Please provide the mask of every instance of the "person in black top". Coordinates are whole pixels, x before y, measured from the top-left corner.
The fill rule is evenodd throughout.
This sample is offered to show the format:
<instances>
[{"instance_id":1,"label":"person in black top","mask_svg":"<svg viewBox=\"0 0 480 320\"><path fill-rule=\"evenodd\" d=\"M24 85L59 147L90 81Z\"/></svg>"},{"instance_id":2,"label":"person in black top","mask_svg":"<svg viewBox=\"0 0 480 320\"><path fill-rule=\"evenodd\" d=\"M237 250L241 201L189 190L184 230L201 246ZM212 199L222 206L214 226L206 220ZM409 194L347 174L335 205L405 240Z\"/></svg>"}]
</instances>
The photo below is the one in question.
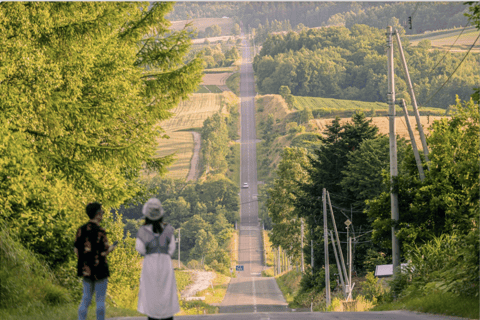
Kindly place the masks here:
<instances>
[{"instance_id":1,"label":"person in black top","mask_svg":"<svg viewBox=\"0 0 480 320\"><path fill-rule=\"evenodd\" d=\"M78 320L85 320L87 315L88 310L94 291L96 296L96 316L97 320L105 320L105 298L107 287L109 274L109 270L106 257L114 248L114 246L109 246L105 228L100 227L104 212L100 203L95 202L86 205L86 212L90 220L79 228L76 234L74 246L74 250L78 258L77 271L77 275L83 278L83 297L78 312Z\"/></svg>"}]
</instances>

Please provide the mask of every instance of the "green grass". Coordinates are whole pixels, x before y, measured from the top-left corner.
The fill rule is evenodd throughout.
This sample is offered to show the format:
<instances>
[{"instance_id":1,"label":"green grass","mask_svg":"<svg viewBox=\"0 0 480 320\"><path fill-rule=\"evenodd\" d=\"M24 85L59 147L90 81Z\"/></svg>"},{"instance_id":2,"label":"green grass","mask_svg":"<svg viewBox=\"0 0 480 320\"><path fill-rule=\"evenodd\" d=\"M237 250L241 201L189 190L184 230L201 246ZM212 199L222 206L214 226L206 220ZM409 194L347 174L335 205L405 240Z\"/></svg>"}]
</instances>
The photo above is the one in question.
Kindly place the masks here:
<instances>
[{"instance_id":1,"label":"green grass","mask_svg":"<svg viewBox=\"0 0 480 320\"><path fill-rule=\"evenodd\" d=\"M211 93L221 93L224 92L220 89L219 89L217 85L203 85L209 90L210 90Z\"/></svg>"},{"instance_id":2,"label":"green grass","mask_svg":"<svg viewBox=\"0 0 480 320\"><path fill-rule=\"evenodd\" d=\"M449 293L433 293L426 296L411 297L388 303L381 304L374 307L371 311L402 310L406 310L450 316L462 317L470 319L479 319L479 297L462 297Z\"/></svg>"},{"instance_id":3,"label":"green grass","mask_svg":"<svg viewBox=\"0 0 480 320\"><path fill-rule=\"evenodd\" d=\"M417 42L423 40L431 40L451 37L455 36L455 37L459 35L462 31L463 27L459 27L461 28L450 29L440 30L427 33L412 35L407 35L406 38L411 42ZM476 31L475 27L471 26L466 28L462 35L466 34L464 33L474 32Z\"/></svg>"},{"instance_id":4,"label":"green grass","mask_svg":"<svg viewBox=\"0 0 480 320\"><path fill-rule=\"evenodd\" d=\"M195 93L210 93L210 92L204 85L200 85L199 84L198 89Z\"/></svg>"},{"instance_id":5,"label":"green grass","mask_svg":"<svg viewBox=\"0 0 480 320\"><path fill-rule=\"evenodd\" d=\"M294 108L298 110L302 110L306 107L310 108L315 117L315 118L330 117L338 115L341 116L351 116L356 111L363 111L368 116L372 116L373 111L377 115L386 115L388 112L388 106L386 103L376 102L368 102L352 100L347 100L327 98L314 97L294 96ZM435 108L423 108L423 107L418 110L421 115L445 115L445 109ZM403 114L402 108L399 106L396 107L397 114ZM410 106L407 109L411 115L414 109Z\"/></svg>"},{"instance_id":6,"label":"green grass","mask_svg":"<svg viewBox=\"0 0 480 320\"><path fill-rule=\"evenodd\" d=\"M226 79L226 84L230 90L236 94L238 97L239 95L240 77L240 73L238 72L236 72Z\"/></svg>"},{"instance_id":7,"label":"green grass","mask_svg":"<svg viewBox=\"0 0 480 320\"><path fill-rule=\"evenodd\" d=\"M300 281L302 277L302 273L295 270L291 271L283 274L283 275L276 277L276 281L286 300L290 307L296 307L292 305L295 296L300 288Z\"/></svg>"},{"instance_id":8,"label":"green grass","mask_svg":"<svg viewBox=\"0 0 480 320\"><path fill-rule=\"evenodd\" d=\"M208 69L204 69L204 73L221 73L230 72L234 72L236 68L235 66L232 66L228 67L223 67Z\"/></svg>"},{"instance_id":9,"label":"green grass","mask_svg":"<svg viewBox=\"0 0 480 320\"><path fill-rule=\"evenodd\" d=\"M177 286L178 293L184 290L192 281L191 277L192 277L191 273L187 272L184 272L179 270L175 270L175 275Z\"/></svg>"}]
</instances>

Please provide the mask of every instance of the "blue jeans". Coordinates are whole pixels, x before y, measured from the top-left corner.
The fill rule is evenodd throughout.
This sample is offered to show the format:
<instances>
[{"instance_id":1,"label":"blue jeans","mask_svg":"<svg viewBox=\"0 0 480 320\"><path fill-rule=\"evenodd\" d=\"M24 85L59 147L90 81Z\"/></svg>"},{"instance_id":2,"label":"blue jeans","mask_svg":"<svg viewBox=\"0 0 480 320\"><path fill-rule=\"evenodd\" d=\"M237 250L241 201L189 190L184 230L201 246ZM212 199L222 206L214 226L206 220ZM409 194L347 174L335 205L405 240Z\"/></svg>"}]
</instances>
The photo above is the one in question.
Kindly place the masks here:
<instances>
[{"instance_id":1,"label":"blue jeans","mask_svg":"<svg viewBox=\"0 0 480 320\"><path fill-rule=\"evenodd\" d=\"M87 316L88 310L94 291L96 298L96 320L105 320L105 298L107 289L108 277L100 280L94 281L83 277L83 295L81 303L78 312L78 320L85 320Z\"/></svg>"}]
</instances>

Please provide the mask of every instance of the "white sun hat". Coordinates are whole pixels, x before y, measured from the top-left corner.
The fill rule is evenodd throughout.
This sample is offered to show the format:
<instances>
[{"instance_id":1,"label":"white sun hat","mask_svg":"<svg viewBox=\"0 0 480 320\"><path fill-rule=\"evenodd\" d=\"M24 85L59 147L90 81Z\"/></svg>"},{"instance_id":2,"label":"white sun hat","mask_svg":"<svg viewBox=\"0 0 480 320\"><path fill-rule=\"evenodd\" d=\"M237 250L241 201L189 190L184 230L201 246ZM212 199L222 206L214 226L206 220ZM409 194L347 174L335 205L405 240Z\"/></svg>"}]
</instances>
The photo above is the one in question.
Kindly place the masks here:
<instances>
[{"instance_id":1,"label":"white sun hat","mask_svg":"<svg viewBox=\"0 0 480 320\"><path fill-rule=\"evenodd\" d=\"M142 209L142 214L145 216L142 218L147 218L153 221L159 220L164 214L164 211L161 202L156 198L150 198L144 205Z\"/></svg>"}]
</instances>

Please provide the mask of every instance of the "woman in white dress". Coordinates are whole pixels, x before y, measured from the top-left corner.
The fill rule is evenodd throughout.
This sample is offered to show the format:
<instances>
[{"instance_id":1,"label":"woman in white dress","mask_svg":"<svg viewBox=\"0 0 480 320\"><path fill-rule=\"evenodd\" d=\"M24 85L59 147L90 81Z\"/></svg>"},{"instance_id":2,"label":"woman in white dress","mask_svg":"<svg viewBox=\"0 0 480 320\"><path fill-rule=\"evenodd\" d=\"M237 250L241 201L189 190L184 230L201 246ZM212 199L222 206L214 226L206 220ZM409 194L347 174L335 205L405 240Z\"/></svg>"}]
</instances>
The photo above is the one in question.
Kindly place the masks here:
<instances>
[{"instance_id":1,"label":"woman in white dress","mask_svg":"<svg viewBox=\"0 0 480 320\"><path fill-rule=\"evenodd\" d=\"M149 320L164 319L173 319L173 316L180 311L178 299L176 281L174 271L171 260L175 250L175 245L174 228L170 225L163 222L163 216L164 212L160 201L155 198L150 198L141 209L145 219L145 224L139 230L137 234L136 245L136 249L144 258L140 282L138 306L137 310L141 313L147 315Z\"/></svg>"}]
</instances>

